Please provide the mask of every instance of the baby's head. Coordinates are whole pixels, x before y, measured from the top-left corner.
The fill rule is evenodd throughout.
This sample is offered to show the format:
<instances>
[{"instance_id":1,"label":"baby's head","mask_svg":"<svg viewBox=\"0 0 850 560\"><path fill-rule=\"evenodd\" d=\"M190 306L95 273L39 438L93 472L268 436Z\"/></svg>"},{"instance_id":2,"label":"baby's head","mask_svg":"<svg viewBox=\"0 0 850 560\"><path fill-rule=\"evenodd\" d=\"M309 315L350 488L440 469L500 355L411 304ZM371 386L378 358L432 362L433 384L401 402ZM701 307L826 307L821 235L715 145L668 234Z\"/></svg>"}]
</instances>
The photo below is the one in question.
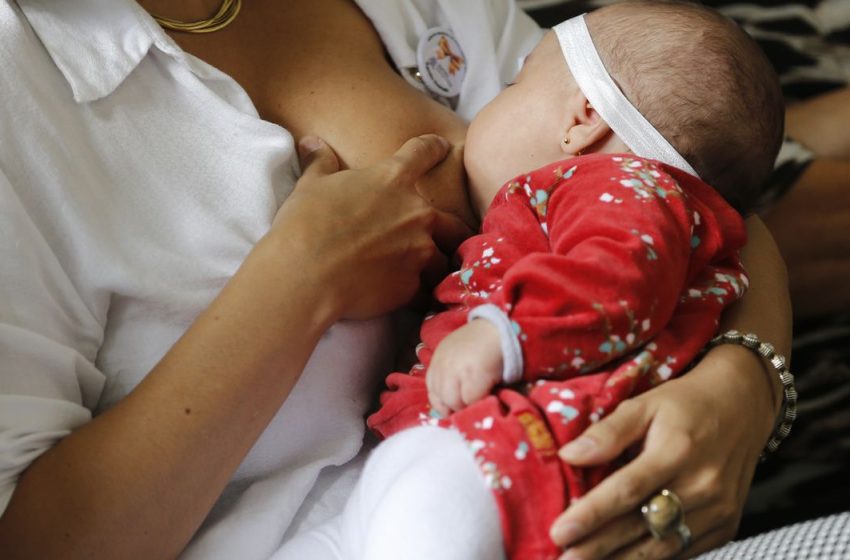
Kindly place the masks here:
<instances>
[{"instance_id":1,"label":"baby's head","mask_svg":"<svg viewBox=\"0 0 850 560\"><path fill-rule=\"evenodd\" d=\"M741 212L749 210L772 168L781 143L784 111L781 91L775 74L761 50L736 24L708 8L679 2L637 1L611 5L586 15L585 21L597 53L611 78L630 102L705 182L714 187ZM601 101L606 107L594 107L571 74L579 56L565 64L565 53L555 32L548 32L527 59L515 82L481 111L470 126L466 144L465 161L475 205L484 210L501 184L520 173L581 153L630 151L635 135L624 130L613 103ZM585 74L577 81L586 84L600 82ZM600 114L609 115L611 126Z\"/></svg>"}]
</instances>

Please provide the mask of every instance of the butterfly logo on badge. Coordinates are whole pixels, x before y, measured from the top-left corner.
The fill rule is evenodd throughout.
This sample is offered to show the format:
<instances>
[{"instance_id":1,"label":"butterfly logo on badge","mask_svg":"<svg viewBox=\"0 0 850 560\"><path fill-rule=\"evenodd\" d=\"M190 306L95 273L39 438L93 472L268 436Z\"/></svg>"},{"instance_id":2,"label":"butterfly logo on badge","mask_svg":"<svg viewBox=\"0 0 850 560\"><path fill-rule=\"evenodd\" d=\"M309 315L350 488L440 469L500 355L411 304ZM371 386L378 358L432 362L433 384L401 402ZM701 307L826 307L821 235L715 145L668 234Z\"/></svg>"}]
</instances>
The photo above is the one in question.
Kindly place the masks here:
<instances>
[{"instance_id":1,"label":"butterfly logo on badge","mask_svg":"<svg viewBox=\"0 0 850 560\"><path fill-rule=\"evenodd\" d=\"M466 75L467 67L467 60L460 45L447 28L437 27L426 30L420 39L417 49L417 67L415 73L415 77L432 97L449 106L455 107Z\"/></svg>"}]
</instances>

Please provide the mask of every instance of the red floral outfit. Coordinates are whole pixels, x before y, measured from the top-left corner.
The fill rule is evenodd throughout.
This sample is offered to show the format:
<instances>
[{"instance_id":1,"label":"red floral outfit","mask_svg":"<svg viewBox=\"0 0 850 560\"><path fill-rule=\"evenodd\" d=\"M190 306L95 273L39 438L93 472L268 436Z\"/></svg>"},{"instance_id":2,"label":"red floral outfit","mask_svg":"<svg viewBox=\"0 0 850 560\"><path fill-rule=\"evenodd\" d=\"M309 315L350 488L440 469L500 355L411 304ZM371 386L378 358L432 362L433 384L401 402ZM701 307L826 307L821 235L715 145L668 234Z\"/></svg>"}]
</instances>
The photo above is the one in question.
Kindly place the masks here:
<instances>
[{"instance_id":1,"label":"red floral outfit","mask_svg":"<svg viewBox=\"0 0 850 560\"><path fill-rule=\"evenodd\" d=\"M369 418L369 426L384 438L412 426L437 425L458 430L466 439L500 507L505 550L512 559L555 559L560 553L548 536L549 526L573 498L583 495L616 467L574 468L558 459L556 451L625 400L684 371L716 331L722 310L742 295L747 281L737 255L746 238L742 218L711 187L689 174L660 163L636 157L595 154L550 165L507 183L495 198L483 222L482 233L467 240L458 250L463 265L438 286L434 295L447 308L423 321L419 362L409 373L391 373L378 411ZM430 407L424 377L433 352L444 336L466 323L471 310L486 303L495 305L508 316L522 351L522 382L497 388L493 394L443 419Z\"/></svg>"}]
</instances>

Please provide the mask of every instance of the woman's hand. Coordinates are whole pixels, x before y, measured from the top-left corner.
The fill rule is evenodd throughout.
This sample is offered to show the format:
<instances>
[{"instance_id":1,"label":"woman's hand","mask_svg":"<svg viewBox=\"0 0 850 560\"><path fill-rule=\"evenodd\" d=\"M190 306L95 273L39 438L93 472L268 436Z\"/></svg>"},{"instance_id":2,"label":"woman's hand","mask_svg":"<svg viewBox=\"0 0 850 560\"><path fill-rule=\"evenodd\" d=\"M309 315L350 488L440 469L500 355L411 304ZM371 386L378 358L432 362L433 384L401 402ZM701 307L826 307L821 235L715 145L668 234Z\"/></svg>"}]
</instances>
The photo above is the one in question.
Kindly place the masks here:
<instances>
[{"instance_id":1,"label":"woman's hand","mask_svg":"<svg viewBox=\"0 0 850 560\"><path fill-rule=\"evenodd\" d=\"M435 209L418 194L415 187L416 181L442 160L450 150L447 141L437 135L423 135L409 140L392 156L368 168L340 171L337 157L327 144L315 137L306 137L298 144L304 171L293 193L277 213L270 235L290 249L295 245L302 249L300 260L291 264L316 275L304 279L326 287L328 295L327 301L333 308L333 315L343 318L368 318L386 313L408 302L418 290L422 270L443 271L447 260L437 249L440 235L466 228L458 218Z\"/></svg>"},{"instance_id":2,"label":"woman's hand","mask_svg":"<svg viewBox=\"0 0 850 560\"><path fill-rule=\"evenodd\" d=\"M782 387L776 375L748 350L738 346L724 345L712 349L691 372L621 404L611 415L589 428L565 454L568 461L577 465L604 464L635 444L644 444L639 455L574 504L553 524L553 541L576 553L571 558L650 558L689 557L725 543L734 536L759 454L768 440L782 401ZM743 298L725 312L719 330L735 329L755 333L774 344L778 352L790 358L791 319L786 270L771 236L758 217L747 218L749 241L740 254L750 277L750 288ZM650 538L638 508L664 487L680 496L694 542L683 552L676 536L657 542ZM589 442L582 455L580 441Z\"/></svg>"},{"instance_id":3,"label":"woman's hand","mask_svg":"<svg viewBox=\"0 0 850 560\"><path fill-rule=\"evenodd\" d=\"M449 148L444 141L434 135L411 139L394 156L366 169L338 172L335 154L319 141L302 145L305 173L266 234L207 308L130 394L68 435L33 461L22 475L7 507L0 518L0 550L3 558L175 558L184 549L255 442L289 396L324 331L340 317L361 317L379 314L405 302L416 289L423 266L440 258L430 235L443 217L416 193L414 181L443 158Z\"/></svg>"},{"instance_id":4,"label":"woman's hand","mask_svg":"<svg viewBox=\"0 0 850 560\"><path fill-rule=\"evenodd\" d=\"M637 457L569 507L553 524L551 532L554 543L568 548L562 559L690 557L723 544L734 537L760 452L771 432L776 410L767 371L750 351L734 346L722 346L713 350L689 373L623 403L608 417L587 429L583 436L562 449L561 457L573 465L587 466L608 463L633 446L642 444L643 448ZM677 535L658 541L651 538L638 509L664 487L679 495L683 504L686 523L692 532L693 543L683 552Z\"/></svg>"}]
</instances>

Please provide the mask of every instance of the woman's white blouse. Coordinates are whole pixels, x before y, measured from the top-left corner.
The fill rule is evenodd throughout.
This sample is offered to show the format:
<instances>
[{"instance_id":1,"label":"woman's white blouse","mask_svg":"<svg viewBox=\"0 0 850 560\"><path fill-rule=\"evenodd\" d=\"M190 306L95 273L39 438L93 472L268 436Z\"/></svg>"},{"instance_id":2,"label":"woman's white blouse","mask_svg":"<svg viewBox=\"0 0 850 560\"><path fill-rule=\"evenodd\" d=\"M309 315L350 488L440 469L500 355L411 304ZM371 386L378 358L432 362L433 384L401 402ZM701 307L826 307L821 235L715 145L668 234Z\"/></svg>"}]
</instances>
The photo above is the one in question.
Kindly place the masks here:
<instances>
[{"instance_id":1,"label":"woman's white blouse","mask_svg":"<svg viewBox=\"0 0 850 560\"><path fill-rule=\"evenodd\" d=\"M0 513L5 509L21 472L46 449L130 392L214 297L269 226L276 211L292 189L298 173L292 137L285 129L260 119L249 97L230 77L181 50L134 1L125 0L0 0ZM374 390L386 372L391 336L387 320L338 323L325 334L288 400L258 441L184 556L194 558L267 558L287 533L312 524L337 511L352 485L364 431L363 418ZM539 37L539 30L507 0L401 0L394 2L360 0L398 64L407 64L420 33L436 24L451 26L471 63L458 111L469 118L498 91Z\"/></svg>"}]
</instances>

